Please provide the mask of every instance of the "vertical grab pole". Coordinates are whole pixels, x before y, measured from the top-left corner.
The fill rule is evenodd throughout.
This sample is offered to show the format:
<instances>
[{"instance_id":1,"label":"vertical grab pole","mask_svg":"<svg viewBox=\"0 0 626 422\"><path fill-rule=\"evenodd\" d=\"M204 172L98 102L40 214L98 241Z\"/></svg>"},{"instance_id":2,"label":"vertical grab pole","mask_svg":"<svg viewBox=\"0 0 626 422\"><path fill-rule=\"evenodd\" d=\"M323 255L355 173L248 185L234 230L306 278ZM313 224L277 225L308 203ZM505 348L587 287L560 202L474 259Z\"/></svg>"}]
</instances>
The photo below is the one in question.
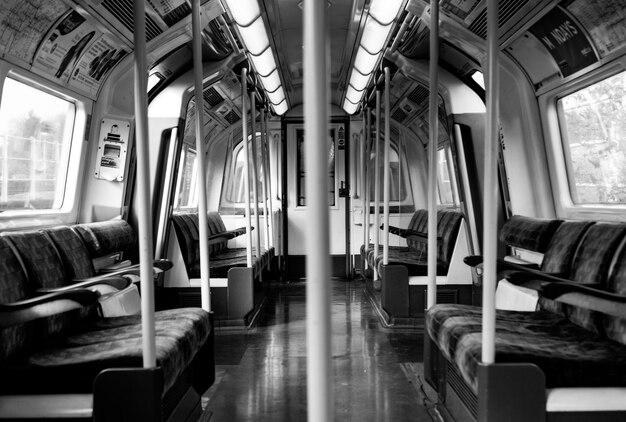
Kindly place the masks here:
<instances>
[{"instance_id":1,"label":"vertical grab pole","mask_svg":"<svg viewBox=\"0 0 626 422\"><path fill-rule=\"evenodd\" d=\"M383 199L384 203L384 210L383 253L383 264L388 266L389 258L389 223L390 179L390 99L389 95L390 87L390 71L388 67L384 68L385 87L384 96L385 118L385 123L384 166L384 173L383 177L384 187Z\"/></svg>"},{"instance_id":2,"label":"vertical grab pole","mask_svg":"<svg viewBox=\"0 0 626 422\"><path fill-rule=\"evenodd\" d=\"M264 178L263 180L262 189L264 220L265 249L269 251L270 245L270 239L269 220L270 216L268 214L268 190L267 186L268 178L268 169L266 165L266 133L267 127L265 119L265 108L262 108L260 112L261 128L261 143L260 147L263 173Z\"/></svg>"},{"instance_id":3,"label":"vertical grab pole","mask_svg":"<svg viewBox=\"0 0 626 422\"><path fill-rule=\"evenodd\" d=\"M380 202L380 155L380 129L381 107L381 93L378 86L376 90L375 131L374 139L375 153L374 186L374 203L375 207L374 216L374 259L378 256L380 240L379 237L380 230L379 226L380 220L380 212L379 208ZM374 280L378 279L377 267L375 264L373 269L374 275Z\"/></svg>"},{"instance_id":4,"label":"vertical grab pole","mask_svg":"<svg viewBox=\"0 0 626 422\"><path fill-rule=\"evenodd\" d=\"M484 200L483 241L483 290L482 294L483 306L482 335L482 362L486 364L495 363L495 302L497 242L497 212L496 205L498 201L497 156L499 96L499 57L498 34L498 2L494 0L489 0L487 6L488 23L487 28L487 87L486 91L487 106L485 140Z\"/></svg>"},{"instance_id":5,"label":"vertical grab pole","mask_svg":"<svg viewBox=\"0 0 626 422\"><path fill-rule=\"evenodd\" d=\"M363 266L364 270L368 268L367 251L369 247L370 237L370 190L369 183L370 179L369 160L370 154L371 120L371 111L369 107L366 107L365 128L365 140L363 162L363 176L362 180L363 186L362 190L364 219L363 218L364 234L364 242L366 259Z\"/></svg>"},{"instance_id":6,"label":"vertical grab pole","mask_svg":"<svg viewBox=\"0 0 626 422\"><path fill-rule=\"evenodd\" d=\"M260 239L261 231L259 215L258 199L258 169L257 160L258 152L256 138L256 95L254 90L251 90L250 95L251 130L252 169L253 183L254 214L256 233L255 239L256 257L261 257L261 244Z\"/></svg>"},{"instance_id":7,"label":"vertical grab pole","mask_svg":"<svg viewBox=\"0 0 626 422\"><path fill-rule=\"evenodd\" d=\"M427 251L427 310L436 304L436 293L437 287L436 283L437 263L437 189L437 170L438 126L438 88L439 34L439 0L431 0L430 52L429 76L430 80L429 101L429 129L428 172L428 228Z\"/></svg>"},{"instance_id":8,"label":"vertical grab pole","mask_svg":"<svg viewBox=\"0 0 626 422\"><path fill-rule=\"evenodd\" d=\"M264 160L266 171L264 174L266 175L268 193L269 219L269 231L271 238L271 246L275 246L276 242L274 236L274 217L273 208L272 185L271 171L270 150L270 144L268 128L268 116L266 113L264 122L265 128L264 132L265 134L265 156Z\"/></svg>"},{"instance_id":9,"label":"vertical grab pole","mask_svg":"<svg viewBox=\"0 0 626 422\"><path fill-rule=\"evenodd\" d=\"M198 209L199 239L201 287L201 305L204 310L211 311L210 294L210 265L209 256L207 206L206 179L205 180L206 168L204 148L203 91L202 46L202 40L200 24L200 0L193 0L192 6L193 55L195 90L196 115L195 128L196 135L197 169Z\"/></svg>"},{"instance_id":10,"label":"vertical grab pole","mask_svg":"<svg viewBox=\"0 0 626 422\"><path fill-rule=\"evenodd\" d=\"M252 232L250 215L251 213L250 197L249 174L250 176L249 167L248 132L247 121L247 68L241 69L242 91L242 137L244 157L244 184L245 206L245 217L247 238L246 241L246 245L247 267L252 268Z\"/></svg>"},{"instance_id":11,"label":"vertical grab pole","mask_svg":"<svg viewBox=\"0 0 626 422\"><path fill-rule=\"evenodd\" d=\"M307 342L307 410L309 422L322 422L331 421L333 416L333 386L331 368L331 353L330 266L329 253L330 245L328 200L327 196L329 180L328 175L328 97L329 87L327 75L326 26L326 3L318 0L304 0L304 96L306 177L307 207L306 243L307 257L307 273L306 296L307 322L306 326Z\"/></svg>"},{"instance_id":12,"label":"vertical grab pole","mask_svg":"<svg viewBox=\"0 0 626 422\"><path fill-rule=\"evenodd\" d=\"M134 57L134 107L136 119L137 171L137 201L140 271L142 336L143 368L156 368L156 342L155 338L153 269L152 264L154 259L153 250L151 205L150 201L149 156L147 102L146 30L145 21L145 2L134 2L134 18L135 22L134 41L135 46Z\"/></svg>"}]
</instances>

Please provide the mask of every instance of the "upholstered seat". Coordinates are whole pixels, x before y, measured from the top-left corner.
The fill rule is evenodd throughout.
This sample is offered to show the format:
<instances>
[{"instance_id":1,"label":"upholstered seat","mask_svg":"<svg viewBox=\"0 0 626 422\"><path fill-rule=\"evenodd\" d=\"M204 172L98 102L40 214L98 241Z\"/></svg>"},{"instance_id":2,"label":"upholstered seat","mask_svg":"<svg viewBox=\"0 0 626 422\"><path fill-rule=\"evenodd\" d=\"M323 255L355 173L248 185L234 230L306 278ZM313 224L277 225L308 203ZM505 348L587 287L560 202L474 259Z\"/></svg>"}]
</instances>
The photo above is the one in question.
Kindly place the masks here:
<instances>
[{"instance_id":1,"label":"upholstered seat","mask_svg":"<svg viewBox=\"0 0 626 422\"><path fill-rule=\"evenodd\" d=\"M2 379L0 394L25 394L90 393L93 388L93 382L98 373L107 368L134 367L142 367L142 344L141 317L137 315L111 318L98 318L83 322L64 336L51 338L45 343L29 353L21 353L0 364L0 375ZM198 308L185 308L156 312L155 319L157 365L162 368L164 380L164 391L167 391L190 363L207 339L211 329L208 313Z\"/></svg>"},{"instance_id":2,"label":"upholstered seat","mask_svg":"<svg viewBox=\"0 0 626 422\"><path fill-rule=\"evenodd\" d=\"M545 375L547 388L566 387L626 386L626 346L576 325L563 316L546 311L529 312L507 311L498 310L496 316L495 363L529 362L538 365ZM427 312L426 325L429 335L449 362L454 363L465 381L477 394L477 368L481 358L482 339L481 335L482 313L480 308L466 305L451 305L441 304L433 307Z\"/></svg>"}]
</instances>

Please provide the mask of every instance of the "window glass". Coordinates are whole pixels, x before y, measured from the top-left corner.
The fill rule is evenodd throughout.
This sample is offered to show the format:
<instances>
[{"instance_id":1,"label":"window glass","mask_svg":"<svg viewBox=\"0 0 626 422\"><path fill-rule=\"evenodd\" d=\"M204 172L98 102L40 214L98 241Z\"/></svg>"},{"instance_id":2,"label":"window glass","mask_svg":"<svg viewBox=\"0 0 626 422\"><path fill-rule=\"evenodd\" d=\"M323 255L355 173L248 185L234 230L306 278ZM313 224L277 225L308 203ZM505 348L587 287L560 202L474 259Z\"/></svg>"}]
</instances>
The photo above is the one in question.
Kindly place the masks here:
<instances>
[{"instance_id":1,"label":"window glass","mask_svg":"<svg viewBox=\"0 0 626 422\"><path fill-rule=\"evenodd\" d=\"M0 210L36 210L59 209L63 204L70 151L73 125L76 112L76 104L13 79L7 78L4 83L0 103Z\"/></svg>"},{"instance_id":2,"label":"window glass","mask_svg":"<svg viewBox=\"0 0 626 422\"><path fill-rule=\"evenodd\" d=\"M481 88L485 89L484 77L482 72L478 71L476 71L471 74L471 77Z\"/></svg>"},{"instance_id":3,"label":"window glass","mask_svg":"<svg viewBox=\"0 0 626 422\"><path fill-rule=\"evenodd\" d=\"M558 106L562 126L564 154L568 171L569 184L572 201L577 204L609 204L626 203L626 72L621 73L559 99Z\"/></svg>"},{"instance_id":4,"label":"window glass","mask_svg":"<svg viewBox=\"0 0 626 422\"><path fill-rule=\"evenodd\" d=\"M174 203L174 209L179 210L183 209L196 208L198 203L197 180L197 154L195 150L186 144L183 147L181 155L177 180L177 184L176 195Z\"/></svg>"},{"instance_id":5,"label":"window glass","mask_svg":"<svg viewBox=\"0 0 626 422\"><path fill-rule=\"evenodd\" d=\"M297 206L306 206L305 173L305 161L304 157L305 151L305 147L304 143L305 139L304 129L296 129L297 149ZM335 180L335 129L329 129L328 150L328 205L333 207L336 203Z\"/></svg>"},{"instance_id":6,"label":"window glass","mask_svg":"<svg viewBox=\"0 0 626 422\"><path fill-rule=\"evenodd\" d=\"M244 156L243 145L241 141L235 148L233 152L234 158L231 163L230 173L229 177L224 177L226 193L226 199L233 204L245 204ZM261 134L257 132L257 137L256 141L257 145L257 174L258 178L257 183L257 191L259 203L263 203L262 193L264 178L262 153L261 148ZM249 178L250 194L250 201L253 202L253 187L252 161L249 165L250 173ZM248 145L249 157L252 157L251 141Z\"/></svg>"},{"instance_id":7,"label":"window glass","mask_svg":"<svg viewBox=\"0 0 626 422\"><path fill-rule=\"evenodd\" d=\"M407 190L404 177L401 177L401 165L397 151L393 145L390 149L389 157L390 165L390 202L403 202L407 197ZM384 144L382 141L379 149L381 152L379 159L379 184L380 200L382 204L384 188ZM372 181L373 182L375 173L375 146L372 146L372 151L370 155L370 165ZM375 184L371 182L370 187L370 198L372 198L372 205L374 202Z\"/></svg>"},{"instance_id":8,"label":"window glass","mask_svg":"<svg viewBox=\"0 0 626 422\"><path fill-rule=\"evenodd\" d=\"M449 146L445 146L444 148L438 150L437 155L437 159L438 163L437 168L437 187L439 200L439 204L444 205L458 205L458 199L454 174L454 167L452 166L451 151Z\"/></svg>"}]
</instances>

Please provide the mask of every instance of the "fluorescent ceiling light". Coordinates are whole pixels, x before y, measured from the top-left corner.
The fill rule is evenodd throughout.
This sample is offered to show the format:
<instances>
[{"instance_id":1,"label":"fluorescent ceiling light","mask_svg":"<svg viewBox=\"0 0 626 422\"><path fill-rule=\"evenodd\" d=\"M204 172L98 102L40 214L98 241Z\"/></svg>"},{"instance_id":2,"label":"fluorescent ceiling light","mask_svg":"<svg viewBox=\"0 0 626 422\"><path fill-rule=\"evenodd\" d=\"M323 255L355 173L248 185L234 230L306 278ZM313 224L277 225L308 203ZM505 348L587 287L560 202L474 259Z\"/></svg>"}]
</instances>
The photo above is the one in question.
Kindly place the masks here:
<instances>
[{"instance_id":1,"label":"fluorescent ceiling light","mask_svg":"<svg viewBox=\"0 0 626 422\"><path fill-rule=\"evenodd\" d=\"M233 18L239 26L249 26L256 18L260 16L260 11L257 0L223 0L227 5Z\"/></svg>"},{"instance_id":2,"label":"fluorescent ceiling light","mask_svg":"<svg viewBox=\"0 0 626 422\"><path fill-rule=\"evenodd\" d=\"M371 54L376 54L380 53L385 45L388 36L391 29L391 24L384 26L380 24L374 19L368 16L363 32L360 44Z\"/></svg>"},{"instance_id":3,"label":"fluorescent ceiling light","mask_svg":"<svg viewBox=\"0 0 626 422\"><path fill-rule=\"evenodd\" d=\"M250 54L255 55L260 55L269 45L269 41L262 18L259 16L253 23L245 27L239 27L239 31L241 35L242 40Z\"/></svg>"},{"instance_id":4,"label":"fluorescent ceiling light","mask_svg":"<svg viewBox=\"0 0 626 422\"><path fill-rule=\"evenodd\" d=\"M379 57L377 54L371 55L360 45L355 59L354 66L357 70L363 74L370 74L374 69Z\"/></svg>"},{"instance_id":5,"label":"fluorescent ceiling light","mask_svg":"<svg viewBox=\"0 0 626 422\"><path fill-rule=\"evenodd\" d=\"M370 74L364 75L357 71L358 70L353 69L350 79L349 84L353 86L356 90L361 91L366 88L371 75Z\"/></svg>"},{"instance_id":6,"label":"fluorescent ceiling light","mask_svg":"<svg viewBox=\"0 0 626 422\"><path fill-rule=\"evenodd\" d=\"M358 91L353 87L351 85L347 87L346 95L346 99L355 104L358 104L361 99L363 95L363 91Z\"/></svg>"},{"instance_id":7,"label":"fluorescent ceiling light","mask_svg":"<svg viewBox=\"0 0 626 422\"><path fill-rule=\"evenodd\" d=\"M353 104L349 101L347 99L345 100L344 101L343 108L346 113L350 115L354 114L356 111L358 107L358 104Z\"/></svg>"},{"instance_id":8,"label":"fluorescent ceiling light","mask_svg":"<svg viewBox=\"0 0 626 422\"><path fill-rule=\"evenodd\" d=\"M267 97L272 104L280 104L285 98L284 92L281 86L276 91L272 92L266 92Z\"/></svg>"},{"instance_id":9,"label":"fluorescent ceiling light","mask_svg":"<svg viewBox=\"0 0 626 422\"><path fill-rule=\"evenodd\" d=\"M250 55L251 61L252 61L257 72L261 76L266 76L270 74L276 67L275 60L271 48L267 48L264 52L257 56L254 55Z\"/></svg>"},{"instance_id":10,"label":"fluorescent ceiling light","mask_svg":"<svg viewBox=\"0 0 626 422\"><path fill-rule=\"evenodd\" d=\"M370 5L369 14L375 18L379 22L383 25L387 25L394 21L398 14L400 8L404 0L372 0Z\"/></svg>"},{"instance_id":11,"label":"fluorescent ceiling light","mask_svg":"<svg viewBox=\"0 0 626 422\"><path fill-rule=\"evenodd\" d=\"M287 110L288 109L286 100L283 100L280 104L276 105L272 104L272 107L277 115L281 115L285 113Z\"/></svg>"},{"instance_id":12,"label":"fluorescent ceiling light","mask_svg":"<svg viewBox=\"0 0 626 422\"><path fill-rule=\"evenodd\" d=\"M267 76L259 76L262 82L264 87L267 92L274 92L281 84L277 69L276 69Z\"/></svg>"}]
</instances>

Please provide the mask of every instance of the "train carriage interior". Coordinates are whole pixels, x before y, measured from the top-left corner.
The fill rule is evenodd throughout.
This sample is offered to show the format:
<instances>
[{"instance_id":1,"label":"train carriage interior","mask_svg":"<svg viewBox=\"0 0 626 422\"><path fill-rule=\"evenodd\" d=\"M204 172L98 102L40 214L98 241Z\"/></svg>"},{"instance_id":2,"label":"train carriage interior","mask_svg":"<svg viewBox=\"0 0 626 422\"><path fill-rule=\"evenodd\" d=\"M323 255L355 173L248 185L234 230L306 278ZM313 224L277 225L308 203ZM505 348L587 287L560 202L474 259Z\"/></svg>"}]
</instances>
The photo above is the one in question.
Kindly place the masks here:
<instances>
[{"instance_id":1,"label":"train carriage interior","mask_svg":"<svg viewBox=\"0 0 626 422\"><path fill-rule=\"evenodd\" d=\"M626 0L4 0L0 7L0 420L117 421L520 421L626 421Z\"/></svg>"}]
</instances>

